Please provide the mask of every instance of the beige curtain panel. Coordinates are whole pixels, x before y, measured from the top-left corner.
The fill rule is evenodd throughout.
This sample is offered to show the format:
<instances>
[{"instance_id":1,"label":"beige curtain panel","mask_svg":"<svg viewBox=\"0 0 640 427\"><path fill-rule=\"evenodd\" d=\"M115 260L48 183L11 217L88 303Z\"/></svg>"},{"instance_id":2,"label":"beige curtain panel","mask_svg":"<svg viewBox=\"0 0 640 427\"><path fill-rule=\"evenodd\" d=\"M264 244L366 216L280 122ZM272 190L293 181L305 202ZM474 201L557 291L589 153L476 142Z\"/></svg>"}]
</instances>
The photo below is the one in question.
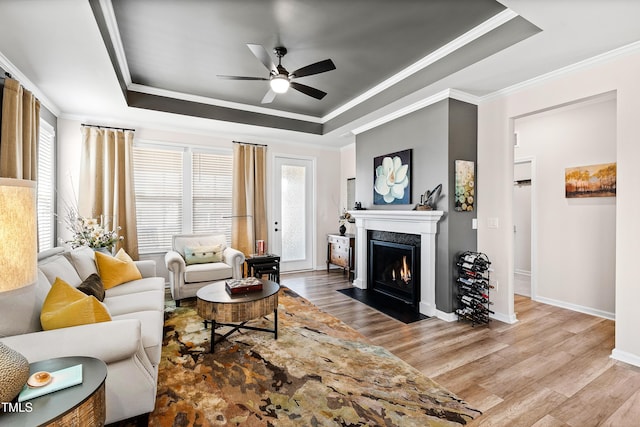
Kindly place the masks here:
<instances>
[{"instance_id":1,"label":"beige curtain panel","mask_svg":"<svg viewBox=\"0 0 640 427\"><path fill-rule=\"evenodd\" d=\"M232 246L247 255L254 254L256 240L267 240L266 184L266 146L258 146L249 144L235 143L234 148L233 167Z\"/></svg>"},{"instance_id":2,"label":"beige curtain panel","mask_svg":"<svg viewBox=\"0 0 640 427\"><path fill-rule=\"evenodd\" d=\"M117 249L122 248L134 259L138 259L138 247L135 196L133 174L133 146L134 132L130 130L113 129L82 126L82 139L78 206L79 214L85 217L101 219L111 228L121 227L119 234L125 238L118 243Z\"/></svg>"},{"instance_id":3,"label":"beige curtain panel","mask_svg":"<svg viewBox=\"0 0 640 427\"><path fill-rule=\"evenodd\" d=\"M5 78L4 83L2 111L2 123L0 133L0 177L33 180L37 180L37 146L39 137L40 103L30 91L24 89L15 79Z\"/></svg>"}]
</instances>

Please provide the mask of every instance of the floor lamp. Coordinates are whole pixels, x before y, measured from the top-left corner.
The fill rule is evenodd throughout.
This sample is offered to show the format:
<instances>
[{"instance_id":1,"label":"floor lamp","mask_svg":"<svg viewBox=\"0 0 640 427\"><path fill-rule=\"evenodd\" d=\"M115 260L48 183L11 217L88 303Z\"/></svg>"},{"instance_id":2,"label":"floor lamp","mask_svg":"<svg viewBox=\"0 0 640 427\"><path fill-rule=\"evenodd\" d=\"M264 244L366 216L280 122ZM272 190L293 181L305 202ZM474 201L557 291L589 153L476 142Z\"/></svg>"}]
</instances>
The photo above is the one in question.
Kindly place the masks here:
<instances>
[{"instance_id":1,"label":"floor lamp","mask_svg":"<svg viewBox=\"0 0 640 427\"><path fill-rule=\"evenodd\" d=\"M20 288L34 284L37 280L37 232L36 185L35 181L4 178L0 178L0 299L9 298ZM19 393L29 377L29 363L24 356L0 342L0 402L9 402Z\"/></svg>"}]
</instances>

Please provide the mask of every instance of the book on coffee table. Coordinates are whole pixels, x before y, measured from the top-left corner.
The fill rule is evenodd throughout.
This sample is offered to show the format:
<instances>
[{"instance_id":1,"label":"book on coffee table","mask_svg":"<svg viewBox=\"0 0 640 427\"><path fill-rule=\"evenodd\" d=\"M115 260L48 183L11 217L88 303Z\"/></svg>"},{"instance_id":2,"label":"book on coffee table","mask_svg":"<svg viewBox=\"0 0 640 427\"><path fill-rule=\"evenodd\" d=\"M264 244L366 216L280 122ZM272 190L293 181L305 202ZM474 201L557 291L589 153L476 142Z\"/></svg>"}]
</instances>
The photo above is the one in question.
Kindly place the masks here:
<instances>
[{"instance_id":1,"label":"book on coffee table","mask_svg":"<svg viewBox=\"0 0 640 427\"><path fill-rule=\"evenodd\" d=\"M51 382L41 387L31 387L25 384L18 397L18 402L21 402L66 388L77 385L83 382L82 364L77 365L66 368L50 373L51 377Z\"/></svg>"},{"instance_id":2,"label":"book on coffee table","mask_svg":"<svg viewBox=\"0 0 640 427\"><path fill-rule=\"evenodd\" d=\"M247 277L249 278L237 279L232 279L226 280L226 289L229 294L235 294L244 293L262 290L262 284L257 278L253 277Z\"/></svg>"}]
</instances>

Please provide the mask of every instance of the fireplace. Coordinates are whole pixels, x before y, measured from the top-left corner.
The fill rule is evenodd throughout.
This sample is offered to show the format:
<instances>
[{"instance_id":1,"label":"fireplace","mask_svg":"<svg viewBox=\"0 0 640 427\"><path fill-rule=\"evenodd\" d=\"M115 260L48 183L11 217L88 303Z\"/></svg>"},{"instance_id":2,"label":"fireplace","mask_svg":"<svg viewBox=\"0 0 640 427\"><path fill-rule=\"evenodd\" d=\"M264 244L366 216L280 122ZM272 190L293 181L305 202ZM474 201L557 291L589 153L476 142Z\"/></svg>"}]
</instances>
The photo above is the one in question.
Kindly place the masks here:
<instances>
[{"instance_id":1,"label":"fireplace","mask_svg":"<svg viewBox=\"0 0 640 427\"><path fill-rule=\"evenodd\" d=\"M371 232L384 231L402 233L409 233L417 237L420 242L419 254L415 254L414 260L420 267L420 272L412 271L412 279L419 277L420 284L415 286L419 291L418 312L427 316L442 316L436 309L435 300L435 276L436 236L438 229L438 222L443 215L443 211L385 210L358 210L349 212L356 221L356 277L353 284L356 288L367 289L370 283L368 267L369 239Z\"/></svg>"},{"instance_id":2,"label":"fireplace","mask_svg":"<svg viewBox=\"0 0 640 427\"><path fill-rule=\"evenodd\" d=\"M401 233L371 231L369 238L368 275L368 288L373 291L401 301L411 306L417 311L420 293L420 279L419 262L420 236Z\"/></svg>"}]
</instances>

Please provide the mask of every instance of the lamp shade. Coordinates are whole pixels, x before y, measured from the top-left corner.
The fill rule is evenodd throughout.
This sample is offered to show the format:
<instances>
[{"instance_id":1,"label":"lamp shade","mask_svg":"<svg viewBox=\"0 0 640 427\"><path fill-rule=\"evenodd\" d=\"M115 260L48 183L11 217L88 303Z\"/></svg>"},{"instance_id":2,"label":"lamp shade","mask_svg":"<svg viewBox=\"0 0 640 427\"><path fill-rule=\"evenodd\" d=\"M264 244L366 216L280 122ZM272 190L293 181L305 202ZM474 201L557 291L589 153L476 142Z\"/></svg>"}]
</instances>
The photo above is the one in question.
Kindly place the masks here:
<instances>
[{"instance_id":1,"label":"lamp shade","mask_svg":"<svg viewBox=\"0 0 640 427\"><path fill-rule=\"evenodd\" d=\"M35 283L37 279L37 230L36 185L35 181L4 178L0 178L0 292L17 289Z\"/></svg>"}]
</instances>

